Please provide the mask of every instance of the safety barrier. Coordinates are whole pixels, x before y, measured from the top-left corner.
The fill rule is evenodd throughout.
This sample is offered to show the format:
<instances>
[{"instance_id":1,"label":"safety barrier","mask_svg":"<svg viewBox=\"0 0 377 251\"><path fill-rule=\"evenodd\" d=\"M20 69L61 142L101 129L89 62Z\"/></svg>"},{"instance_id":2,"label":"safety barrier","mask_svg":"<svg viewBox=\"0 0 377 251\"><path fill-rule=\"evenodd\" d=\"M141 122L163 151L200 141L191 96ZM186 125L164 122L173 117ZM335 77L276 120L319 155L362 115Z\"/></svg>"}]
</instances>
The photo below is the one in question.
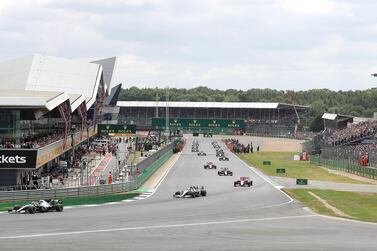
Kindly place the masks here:
<instances>
[{"instance_id":1,"label":"safety barrier","mask_svg":"<svg viewBox=\"0 0 377 251\"><path fill-rule=\"evenodd\" d=\"M136 167L142 171L142 174L135 179L135 180L114 184L92 186L74 187L70 188L48 189L31 190L11 191L0 191L0 202L8 202L36 200L47 198L59 198L59 199L88 196L105 195L126 192L137 189L139 187L160 167L173 155L172 150L175 144L169 144L152 155L137 164Z\"/></svg>"},{"instance_id":2,"label":"safety barrier","mask_svg":"<svg viewBox=\"0 0 377 251\"><path fill-rule=\"evenodd\" d=\"M107 185L92 186L69 188L53 189L31 190L16 191L6 192L0 192L0 202L11 202L29 200L35 200L49 198L67 198L100 195L104 195L125 192L133 190L137 188L137 183L139 183L136 180L132 181L115 184Z\"/></svg>"},{"instance_id":3,"label":"safety barrier","mask_svg":"<svg viewBox=\"0 0 377 251\"><path fill-rule=\"evenodd\" d=\"M137 178L138 186L140 186L149 179L156 170L160 167L171 157L173 153L172 150L167 152L166 152L158 159L151 165L148 168L144 169L143 173Z\"/></svg>"},{"instance_id":4,"label":"safety barrier","mask_svg":"<svg viewBox=\"0 0 377 251\"><path fill-rule=\"evenodd\" d=\"M244 135L249 136L260 137L277 138L287 139L304 140L310 140L312 136L312 135L301 136L289 135L276 135L272 134L256 133L244 133Z\"/></svg>"},{"instance_id":5,"label":"safety barrier","mask_svg":"<svg viewBox=\"0 0 377 251\"><path fill-rule=\"evenodd\" d=\"M344 162L332 160L321 158L317 156L311 156L310 161L314 164L325 167L330 169L342 171L350 173L356 175L368 178L377 180L377 169L375 168L357 165L353 164L349 162Z\"/></svg>"}]
</instances>

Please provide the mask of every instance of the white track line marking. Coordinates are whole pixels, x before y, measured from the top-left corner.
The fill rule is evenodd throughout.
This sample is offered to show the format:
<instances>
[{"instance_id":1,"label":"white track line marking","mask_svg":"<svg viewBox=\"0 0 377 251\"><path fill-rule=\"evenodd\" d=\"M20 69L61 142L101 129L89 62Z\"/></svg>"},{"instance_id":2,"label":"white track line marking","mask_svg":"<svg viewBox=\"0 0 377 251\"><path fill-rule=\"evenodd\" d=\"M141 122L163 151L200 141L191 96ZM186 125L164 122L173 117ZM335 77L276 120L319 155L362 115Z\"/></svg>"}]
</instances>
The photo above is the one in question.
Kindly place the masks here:
<instances>
[{"instance_id":1,"label":"white track line marking","mask_svg":"<svg viewBox=\"0 0 377 251\"><path fill-rule=\"evenodd\" d=\"M270 221L279 220L296 219L303 218L316 217L316 215L300 215L296 216L276 217L263 218L233 220L223 221L201 222L195 223L173 224L167 225L156 225L140 227L129 227L108 229L86 230L82 231L60 232L51 233L35 234L26 235L4 236L0 237L0 240L15 239L33 238L44 237L59 236L72 235L89 234L94 233L115 232L136 230L159 229L164 228L177 228L184 227L203 226L225 224L238 223L255 222Z\"/></svg>"},{"instance_id":2,"label":"white track line marking","mask_svg":"<svg viewBox=\"0 0 377 251\"><path fill-rule=\"evenodd\" d=\"M119 204L121 202L117 201L119 202L110 202L104 204L109 205Z\"/></svg>"}]
</instances>

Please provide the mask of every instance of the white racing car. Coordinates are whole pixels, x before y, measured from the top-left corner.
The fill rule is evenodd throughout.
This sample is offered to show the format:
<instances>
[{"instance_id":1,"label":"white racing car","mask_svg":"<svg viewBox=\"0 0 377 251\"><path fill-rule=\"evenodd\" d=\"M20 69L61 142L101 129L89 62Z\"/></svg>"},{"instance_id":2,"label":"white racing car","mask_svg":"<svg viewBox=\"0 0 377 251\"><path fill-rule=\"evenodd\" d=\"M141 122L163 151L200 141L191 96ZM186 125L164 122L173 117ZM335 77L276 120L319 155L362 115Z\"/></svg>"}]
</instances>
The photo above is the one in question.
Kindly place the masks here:
<instances>
[{"instance_id":1,"label":"white racing car","mask_svg":"<svg viewBox=\"0 0 377 251\"><path fill-rule=\"evenodd\" d=\"M173 197L178 198L185 198L189 197L193 198L202 196L206 196L207 195L207 191L205 190L203 186L199 188L198 186L190 186L189 188L183 191L178 191L174 193Z\"/></svg>"},{"instance_id":2,"label":"white racing car","mask_svg":"<svg viewBox=\"0 0 377 251\"><path fill-rule=\"evenodd\" d=\"M23 206L16 206L9 210L8 211L9 213L18 214L25 214L29 213L30 214L46 212L54 211L58 212L62 212L63 210L63 203L61 200L57 200L45 199L47 200L42 200L34 201L29 204L27 204Z\"/></svg>"}]
</instances>

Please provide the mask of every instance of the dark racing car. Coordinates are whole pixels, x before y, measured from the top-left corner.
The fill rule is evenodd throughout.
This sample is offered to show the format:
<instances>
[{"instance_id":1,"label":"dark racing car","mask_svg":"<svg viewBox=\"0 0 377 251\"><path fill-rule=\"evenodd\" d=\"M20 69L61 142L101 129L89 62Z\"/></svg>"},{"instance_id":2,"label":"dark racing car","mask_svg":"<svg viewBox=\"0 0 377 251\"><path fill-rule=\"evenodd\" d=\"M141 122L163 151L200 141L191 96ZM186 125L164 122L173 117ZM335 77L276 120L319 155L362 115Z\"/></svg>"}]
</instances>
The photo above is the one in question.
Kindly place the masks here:
<instances>
[{"instance_id":1,"label":"dark racing car","mask_svg":"<svg viewBox=\"0 0 377 251\"><path fill-rule=\"evenodd\" d=\"M48 212L54 211L58 212L62 212L63 210L63 203L61 200L57 200L45 199L47 200L42 200L34 201L29 204L27 204L23 206L17 206L13 207L13 209L8 210L9 213L18 214L30 214Z\"/></svg>"},{"instance_id":2,"label":"dark racing car","mask_svg":"<svg viewBox=\"0 0 377 251\"><path fill-rule=\"evenodd\" d=\"M216 157L220 157L225 155L224 154L223 150L216 150Z\"/></svg>"},{"instance_id":3,"label":"dark racing car","mask_svg":"<svg viewBox=\"0 0 377 251\"><path fill-rule=\"evenodd\" d=\"M208 164L204 165L204 169L215 169L218 167L211 162L207 162L207 163Z\"/></svg>"},{"instance_id":4,"label":"dark racing car","mask_svg":"<svg viewBox=\"0 0 377 251\"><path fill-rule=\"evenodd\" d=\"M234 182L234 187L251 187L253 182L252 181L249 177L240 177L240 179Z\"/></svg>"},{"instance_id":5,"label":"dark racing car","mask_svg":"<svg viewBox=\"0 0 377 251\"><path fill-rule=\"evenodd\" d=\"M206 153L202 151L201 151L196 154L199 156L206 156Z\"/></svg>"},{"instance_id":6,"label":"dark racing car","mask_svg":"<svg viewBox=\"0 0 377 251\"><path fill-rule=\"evenodd\" d=\"M193 198L202 196L206 196L207 195L207 191L205 190L203 186L199 188L198 186L191 186L187 189L182 191L178 191L174 193L173 197L176 198Z\"/></svg>"},{"instance_id":7,"label":"dark racing car","mask_svg":"<svg viewBox=\"0 0 377 251\"><path fill-rule=\"evenodd\" d=\"M219 161L229 161L229 158L224 156L221 156L219 159Z\"/></svg>"},{"instance_id":8,"label":"dark racing car","mask_svg":"<svg viewBox=\"0 0 377 251\"><path fill-rule=\"evenodd\" d=\"M233 176L233 172L231 171L227 168L222 168L222 169L218 171L218 175L221 176Z\"/></svg>"}]
</instances>

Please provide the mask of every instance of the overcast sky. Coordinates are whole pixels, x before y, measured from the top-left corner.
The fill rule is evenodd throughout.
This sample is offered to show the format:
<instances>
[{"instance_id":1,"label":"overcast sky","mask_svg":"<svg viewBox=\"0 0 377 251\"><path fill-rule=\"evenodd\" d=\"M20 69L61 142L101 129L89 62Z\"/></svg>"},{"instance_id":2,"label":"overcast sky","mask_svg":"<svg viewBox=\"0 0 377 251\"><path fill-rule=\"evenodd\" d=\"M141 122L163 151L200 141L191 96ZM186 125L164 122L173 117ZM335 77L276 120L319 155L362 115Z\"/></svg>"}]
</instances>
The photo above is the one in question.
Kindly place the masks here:
<instances>
[{"instance_id":1,"label":"overcast sky","mask_svg":"<svg viewBox=\"0 0 377 251\"><path fill-rule=\"evenodd\" d=\"M119 57L115 81L124 83L124 87L132 86L145 87L165 86L190 88L201 85L221 89L233 88L246 90L252 88L296 89L328 88L336 90L365 89L377 86L377 79L369 75L377 70L377 1L373 0L231 0L85 0L0 0L0 61L36 53L88 61L113 56Z\"/></svg>"}]
</instances>

